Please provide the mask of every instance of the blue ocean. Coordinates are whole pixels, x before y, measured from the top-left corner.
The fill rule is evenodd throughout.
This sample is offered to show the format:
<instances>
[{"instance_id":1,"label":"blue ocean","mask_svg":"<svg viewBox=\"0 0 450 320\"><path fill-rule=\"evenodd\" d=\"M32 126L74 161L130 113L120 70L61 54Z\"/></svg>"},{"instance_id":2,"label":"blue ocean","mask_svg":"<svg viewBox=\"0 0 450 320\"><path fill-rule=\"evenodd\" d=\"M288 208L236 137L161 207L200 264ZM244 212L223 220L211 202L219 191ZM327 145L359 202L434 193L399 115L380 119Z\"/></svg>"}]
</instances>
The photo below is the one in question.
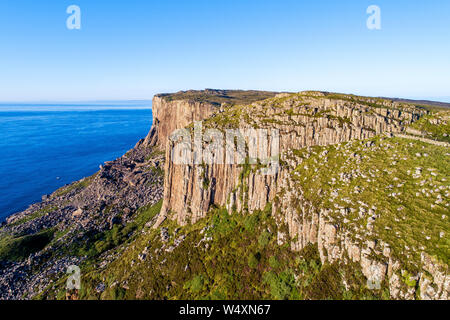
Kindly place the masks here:
<instances>
[{"instance_id":1,"label":"blue ocean","mask_svg":"<svg viewBox=\"0 0 450 320\"><path fill-rule=\"evenodd\" d=\"M116 159L134 146L138 140L146 136L151 126L152 117L151 110L151 101L133 101L131 102L117 102L66 104L41 104L37 105L27 104L0 104L0 222L13 213L24 210L31 204L40 200L42 195L51 193L61 186L95 173L104 162Z\"/></svg>"}]
</instances>

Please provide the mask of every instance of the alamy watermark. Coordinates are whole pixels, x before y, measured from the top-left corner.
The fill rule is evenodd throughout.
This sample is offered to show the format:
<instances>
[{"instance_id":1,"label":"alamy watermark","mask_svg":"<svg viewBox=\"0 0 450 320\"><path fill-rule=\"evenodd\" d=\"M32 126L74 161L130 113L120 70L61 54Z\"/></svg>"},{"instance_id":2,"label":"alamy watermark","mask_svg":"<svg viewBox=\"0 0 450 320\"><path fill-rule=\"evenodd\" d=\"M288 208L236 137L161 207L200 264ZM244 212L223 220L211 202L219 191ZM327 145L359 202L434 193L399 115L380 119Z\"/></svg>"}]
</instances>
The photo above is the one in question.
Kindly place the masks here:
<instances>
[{"instance_id":1,"label":"alamy watermark","mask_svg":"<svg viewBox=\"0 0 450 320\"><path fill-rule=\"evenodd\" d=\"M70 265L72 266L69 266L66 272L70 276L67 278L66 285L66 290L80 290L81 288L81 271L79 267L75 265Z\"/></svg>"},{"instance_id":2,"label":"alamy watermark","mask_svg":"<svg viewBox=\"0 0 450 320\"><path fill-rule=\"evenodd\" d=\"M70 15L66 21L66 25L67 29L72 30L81 30L81 8L77 5L71 5L66 8L66 13ZM375 5L371 5L367 8L366 13L370 15L367 19L366 25L369 30L381 30L381 10L379 6Z\"/></svg>"},{"instance_id":3,"label":"alamy watermark","mask_svg":"<svg viewBox=\"0 0 450 320\"><path fill-rule=\"evenodd\" d=\"M380 290L381 288L382 277L381 270L374 265L371 265L370 269L371 273L371 275L367 280L367 288L371 290Z\"/></svg>"},{"instance_id":4,"label":"alamy watermark","mask_svg":"<svg viewBox=\"0 0 450 320\"><path fill-rule=\"evenodd\" d=\"M279 141L280 139L279 130L275 129L255 129L251 128L239 129L229 129L222 131L215 129L207 129L203 131L202 122L194 122L193 137L192 136L192 130L186 129L179 129L172 133L170 139L174 142L170 160L175 164L184 165L199 165L224 164L231 165L236 164L241 165L245 164L256 165L260 165L259 173L265 175L273 175L277 173L279 169L279 159L280 155Z\"/></svg>"},{"instance_id":5,"label":"alamy watermark","mask_svg":"<svg viewBox=\"0 0 450 320\"><path fill-rule=\"evenodd\" d=\"M379 6L375 5L372 5L367 8L366 13L370 15L367 20L366 24L368 29L371 30L381 30L381 10Z\"/></svg>"},{"instance_id":6,"label":"alamy watermark","mask_svg":"<svg viewBox=\"0 0 450 320\"><path fill-rule=\"evenodd\" d=\"M66 23L66 25L67 29L72 30L80 30L81 28L81 10L79 6L75 5L71 5L66 9L66 13L71 15L67 18Z\"/></svg>"}]
</instances>

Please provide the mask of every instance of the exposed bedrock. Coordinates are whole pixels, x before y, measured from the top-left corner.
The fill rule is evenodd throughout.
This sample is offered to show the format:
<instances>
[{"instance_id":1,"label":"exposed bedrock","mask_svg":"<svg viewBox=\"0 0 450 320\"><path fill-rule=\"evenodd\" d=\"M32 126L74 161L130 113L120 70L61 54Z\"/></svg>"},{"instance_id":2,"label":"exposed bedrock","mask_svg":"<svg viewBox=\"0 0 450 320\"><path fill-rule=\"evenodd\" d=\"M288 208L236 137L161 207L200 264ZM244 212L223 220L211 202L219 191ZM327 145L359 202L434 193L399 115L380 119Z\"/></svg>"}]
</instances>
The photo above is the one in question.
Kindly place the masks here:
<instances>
[{"instance_id":1,"label":"exposed bedrock","mask_svg":"<svg viewBox=\"0 0 450 320\"><path fill-rule=\"evenodd\" d=\"M236 128L241 130L248 146L248 138L244 133L248 128L279 129L279 141L280 155L290 150L319 145L323 146L370 138L380 134L391 134L403 132L406 126L417 120L426 113L423 109L386 100L351 101L344 99L329 98L320 93L309 93L295 95L285 94L244 107L234 106L220 111L211 106L180 101L167 103L156 97L155 121L159 144L166 147L166 156L164 186L164 203L156 226L167 218L173 219L182 225L195 222L204 217L212 206L226 206L230 212L234 210L251 212L264 209L268 202L272 203L272 214L277 218L280 226L286 226L286 233L278 232L279 244L289 241L292 250L299 251L310 243L318 244L322 262L351 261L359 263L363 273L368 279L388 283L391 297L401 299L412 299L419 295L423 299L447 299L450 286L448 271L426 254L422 253L422 271L411 276L417 280L417 287L408 287L400 280L406 271L402 269L402 264L393 257L388 244L381 241L371 241L355 242L349 231L329 222L327 210L316 208L303 197L301 189L291 188L290 172L297 164L285 159L278 170L269 175L264 175L241 164L194 164L175 164L170 160L174 154L178 140L169 137L173 130L184 127L193 121L207 119L204 123L204 128L214 128L222 131L226 128ZM203 141L203 148L209 143ZM182 118L179 123L173 120ZM160 128L162 122L167 123Z\"/></svg>"},{"instance_id":2,"label":"exposed bedrock","mask_svg":"<svg viewBox=\"0 0 450 320\"><path fill-rule=\"evenodd\" d=\"M393 133L400 132L404 129L404 125L418 119L423 112L421 109L410 108L403 111L397 110L395 104L392 109L386 108L375 109L363 104L323 98L319 99L306 97L286 99L281 94L278 99L283 99L281 103L256 103L251 106L245 107L245 113L240 114L238 129L243 130L253 128L275 129L279 130L279 146L280 154L288 150L311 146L336 144L355 139L366 139L382 133ZM166 160L164 194L163 215L171 211L175 219L180 223L195 222L206 214L211 205L224 206L229 198L234 202L237 196L233 193L240 182L239 178L243 170L243 166L234 164L190 165L175 164ZM267 201L272 201L277 191L278 176L265 176L257 173L246 176L248 188L246 197L250 211L263 207ZM210 119L206 126L224 122L224 120L236 121L233 107ZM168 139L166 151L166 159L171 159L174 154L177 142L172 139ZM164 138L168 133L164 128ZM268 156L272 153L269 146ZM247 143L249 137L244 137ZM188 104L186 108L192 106Z\"/></svg>"}]
</instances>

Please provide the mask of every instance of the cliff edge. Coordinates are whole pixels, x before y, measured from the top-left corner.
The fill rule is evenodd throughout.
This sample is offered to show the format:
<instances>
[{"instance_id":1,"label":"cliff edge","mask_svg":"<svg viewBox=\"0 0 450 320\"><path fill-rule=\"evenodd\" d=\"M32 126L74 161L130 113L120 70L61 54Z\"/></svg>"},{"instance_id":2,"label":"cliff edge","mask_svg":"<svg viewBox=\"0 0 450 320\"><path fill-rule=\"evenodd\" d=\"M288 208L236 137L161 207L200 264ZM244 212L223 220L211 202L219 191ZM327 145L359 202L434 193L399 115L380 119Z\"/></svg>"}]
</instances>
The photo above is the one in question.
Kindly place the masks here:
<instances>
[{"instance_id":1,"label":"cliff edge","mask_svg":"<svg viewBox=\"0 0 450 320\"><path fill-rule=\"evenodd\" d=\"M449 264L449 172L450 115L448 110L403 101L314 91L290 93L208 89L156 95L153 100L153 124L148 136L122 157L104 164L96 174L61 188L24 211L11 216L0 228L0 299L398 299L448 299L450 290ZM82 273L81 289L66 289L67 267L77 265ZM232 157L228 156L227 144L231 140ZM181 153L184 163L173 162ZM180 149L180 141L190 148Z\"/></svg>"}]
</instances>

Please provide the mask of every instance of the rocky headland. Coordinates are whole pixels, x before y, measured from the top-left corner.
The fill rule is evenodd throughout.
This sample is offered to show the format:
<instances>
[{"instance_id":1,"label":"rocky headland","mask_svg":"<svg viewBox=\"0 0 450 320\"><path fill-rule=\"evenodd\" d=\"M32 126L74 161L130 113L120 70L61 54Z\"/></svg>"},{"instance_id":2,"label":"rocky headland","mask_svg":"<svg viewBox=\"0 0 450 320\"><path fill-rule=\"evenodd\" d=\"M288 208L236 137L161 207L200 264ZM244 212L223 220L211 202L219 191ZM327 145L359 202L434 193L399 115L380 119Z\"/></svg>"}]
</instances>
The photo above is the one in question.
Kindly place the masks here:
<instances>
[{"instance_id":1,"label":"rocky headland","mask_svg":"<svg viewBox=\"0 0 450 320\"><path fill-rule=\"evenodd\" d=\"M448 299L450 289L448 219L449 195L449 111L443 107L425 106L403 101L310 91L296 93L214 90L155 95L153 102L153 125L148 135L121 158L104 164L96 174L57 190L23 212L10 216L0 229L0 299L71 298L64 288L67 266L79 265L83 273L83 286L76 298L125 299L205 298L350 299ZM194 121L201 121L204 129L245 131L258 129L275 130L279 133L279 167L272 175L261 174L262 163L226 163L176 164L171 161L177 142L171 135L175 130L185 128L192 133ZM203 148L207 148L211 141L202 141Z\"/></svg>"}]
</instances>

